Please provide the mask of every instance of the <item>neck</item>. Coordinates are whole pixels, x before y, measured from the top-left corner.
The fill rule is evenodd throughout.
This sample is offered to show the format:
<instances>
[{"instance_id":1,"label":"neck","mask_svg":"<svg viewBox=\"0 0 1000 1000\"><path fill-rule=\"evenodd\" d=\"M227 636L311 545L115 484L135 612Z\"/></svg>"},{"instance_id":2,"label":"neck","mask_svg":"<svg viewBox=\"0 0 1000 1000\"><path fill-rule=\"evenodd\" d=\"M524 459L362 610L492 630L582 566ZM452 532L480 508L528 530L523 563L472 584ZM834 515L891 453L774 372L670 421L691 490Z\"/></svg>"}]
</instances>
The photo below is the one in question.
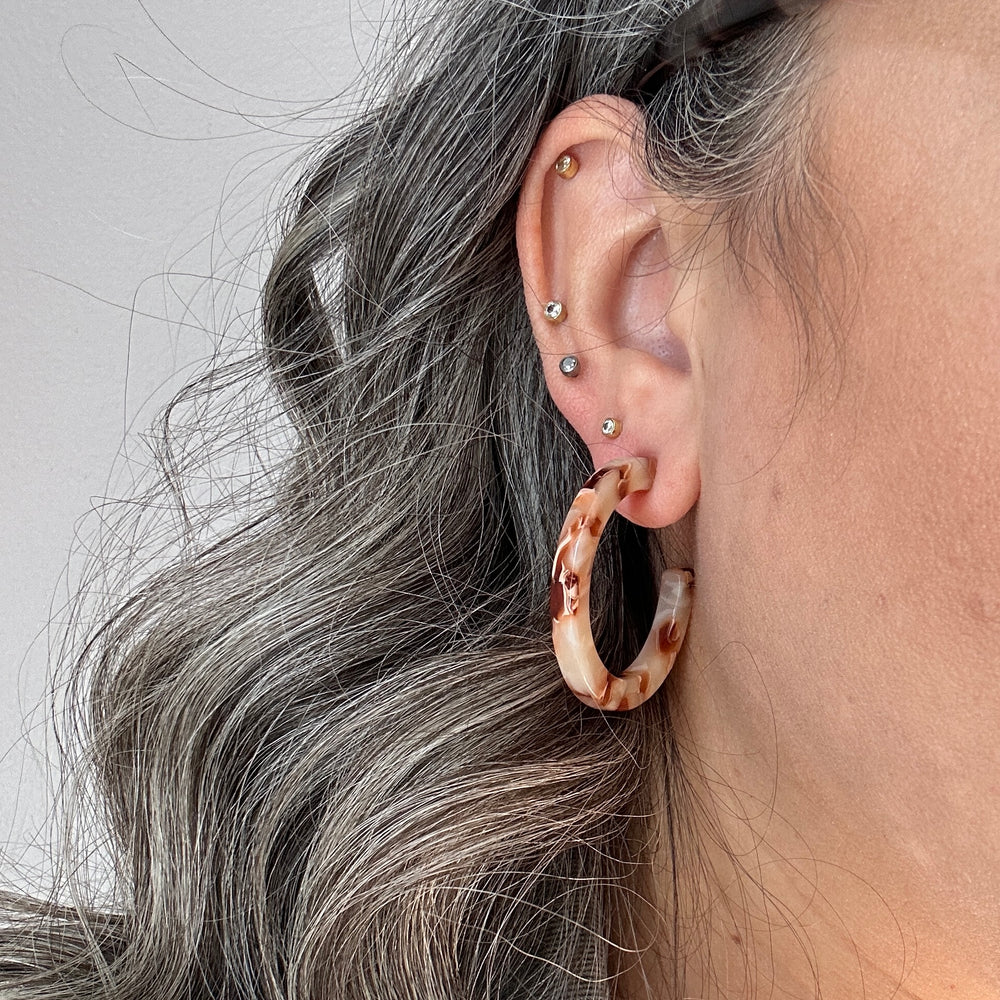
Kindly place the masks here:
<instances>
[{"instance_id":1,"label":"neck","mask_svg":"<svg viewBox=\"0 0 1000 1000\"><path fill-rule=\"evenodd\" d=\"M832 780L838 750L819 739L801 740L783 724L778 698L771 698L763 683L759 663L735 647L704 659L695 653L672 680L671 702L690 789L687 815L694 818L689 844L680 846L679 868L703 872L698 882L681 891L682 926L689 926L697 943L689 943L684 996L715 1000L774 995L801 998L835 996L841 999L981 1000L1000 996L1000 964L995 958L1000 901L969 872L959 880L950 860L932 853L936 838L898 831L887 837L886 806L869 802L867 775L853 772L845 782ZM670 996L663 981L652 993L630 990L632 997ZM669 862L664 858L660 884L669 886ZM692 660L710 665L694 670Z\"/></svg>"}]
</instances>

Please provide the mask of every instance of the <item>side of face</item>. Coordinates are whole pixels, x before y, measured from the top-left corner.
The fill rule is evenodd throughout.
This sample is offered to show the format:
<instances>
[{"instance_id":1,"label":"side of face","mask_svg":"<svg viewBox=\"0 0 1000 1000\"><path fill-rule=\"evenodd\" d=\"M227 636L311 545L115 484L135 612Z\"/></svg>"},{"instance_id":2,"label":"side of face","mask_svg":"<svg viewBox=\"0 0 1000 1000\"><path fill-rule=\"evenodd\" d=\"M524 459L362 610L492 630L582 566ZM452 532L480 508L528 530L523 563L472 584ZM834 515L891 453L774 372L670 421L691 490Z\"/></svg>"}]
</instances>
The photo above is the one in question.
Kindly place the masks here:
<instances>
[{"instance_id":1,"label":"side of face","mask_svg":"<svg viewBox=\"0 0 1000 1000\"><path fill-rule=\"evenodd\" d=\"M778 286L740 290L720 280L702 294L725 299L732 318L726 328L701 326L695 355L703 417L700 439L701 491L697 514L698 607L692 627L693 657L702 667L681 679L693 733L729 724L727 751L742 763L712 762L765 796L778 771L776 810L792 817L809 804L808 844L816 853L850 858L872 879L887 870L933 893L938 916L955 907L955 887L973 882L1000 895L1000 349L1000 7L968 1L831 2L818 58L813 99L817 170L813 183L843 226L820 263L828 289L850 279L837 327L819 328L818 357L836 361L801 388L800 349ZM783 761L758 778L743 755L765 746Z\"/></svg>"}]
</instances>

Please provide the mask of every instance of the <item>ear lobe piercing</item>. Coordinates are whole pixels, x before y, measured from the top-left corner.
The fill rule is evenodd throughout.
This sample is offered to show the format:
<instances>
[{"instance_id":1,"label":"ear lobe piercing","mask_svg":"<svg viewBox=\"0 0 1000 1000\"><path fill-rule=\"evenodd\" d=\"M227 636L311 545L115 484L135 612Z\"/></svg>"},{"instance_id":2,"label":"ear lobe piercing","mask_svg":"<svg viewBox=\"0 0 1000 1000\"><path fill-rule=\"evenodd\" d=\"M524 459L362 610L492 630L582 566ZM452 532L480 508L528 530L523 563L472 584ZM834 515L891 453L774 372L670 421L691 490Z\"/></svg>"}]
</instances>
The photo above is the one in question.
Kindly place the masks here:
<instances>
[{"instance_id":1,"label":"ear lobe piercing","mask_svg":"<svg viewBox=\"0 0 1000 1000\"><path fill-rule=\"evenodd\" d=\"M601 432L606 438L615 439L619 437L622 431L622 422L616 418L610 417L606 417L602 423L601 428Z\"/></svg>"},{"instance_id":2,"label":"ear lobe piercing","mask_svg":"<svg viewBox=\"0 0 1000 1000\"><path fill-rule=\"evenodd\" d=\"M566 318L566 309L560 301L548 301L544 307L543 312L546 319L553 323L562 323Z\"/></svg>"},{"instance_id":3,"label":"ear lobe piercing","mask_svg":"<svg viewBox=\"0 0 1000 1000\"><path fill-rule=\"evenodd\" d=\"M554 167L556 173L561 177L568 180L575 176L579 168L579 163L570 153L562 153L555 162Z\"/></svg>"}]
</instances>

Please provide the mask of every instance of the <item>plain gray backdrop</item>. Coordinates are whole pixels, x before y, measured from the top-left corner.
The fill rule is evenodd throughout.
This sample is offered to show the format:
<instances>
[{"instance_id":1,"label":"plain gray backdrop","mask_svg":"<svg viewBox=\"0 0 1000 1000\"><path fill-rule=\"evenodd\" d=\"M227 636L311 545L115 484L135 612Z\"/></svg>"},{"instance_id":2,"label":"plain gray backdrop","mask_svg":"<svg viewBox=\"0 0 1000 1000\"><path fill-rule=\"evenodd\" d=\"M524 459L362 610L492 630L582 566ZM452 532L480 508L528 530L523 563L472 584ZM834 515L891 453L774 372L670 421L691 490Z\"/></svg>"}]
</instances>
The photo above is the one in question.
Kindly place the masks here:
<instances>
[{"instance_id":1,"label":"plain gray backdrop","mask_svg":"<svg viewBox=\"0 0 1000 1000\"><path fill-rule=\"evenodd\" d=\"M272 2L167 0L75 0L71 2L12 0L0 14L2 209L3 392L0 396L0 511L0 836L8 860L38 863L37 833L49 809L45 690L49 643L56 634L73 578L66 565L78 531L85 540L96 525L87 513L105 494L127 492L120 455L213 346L205 330L223 313L253 308L263 257L254 257L236 301L225 284L205 284L206 275L232 276L235 262L260 240L263 224L311 137L323 135L334 122L333 110L322 105L356 80L377 28L378 5L350 0Z\"/></svg>"}]
</instances>

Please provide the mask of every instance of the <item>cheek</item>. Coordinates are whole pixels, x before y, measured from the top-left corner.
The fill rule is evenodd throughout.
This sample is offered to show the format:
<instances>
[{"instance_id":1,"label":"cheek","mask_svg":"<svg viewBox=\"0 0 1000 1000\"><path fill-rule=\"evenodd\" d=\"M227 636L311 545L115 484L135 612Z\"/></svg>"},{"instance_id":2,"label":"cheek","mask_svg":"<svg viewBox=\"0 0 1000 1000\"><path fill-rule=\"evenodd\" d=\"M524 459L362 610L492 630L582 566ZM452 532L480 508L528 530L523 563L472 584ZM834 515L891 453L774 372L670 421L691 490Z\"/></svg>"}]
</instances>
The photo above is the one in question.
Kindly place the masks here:
<instances>
[{"instance_id":1,"label":"cheek","mask_svg":"<svg viewBox=\"0 0 1000 1000\"><path fill-rule=\"evenodd\" d=\"M1000 377L987 362L970 363L963 348L947 339L936 344L926 328L890 331L892 309L877 313L873 307L843 345L845 370L838 393L818 384L795 407L799 367L791 329L781 329L777 312L767 336L749 336L718 356L703 432L703 483L697 521L697 600L692 623L693 657L734 735L724 749L734 760L755 759L780 747L781 808L792 809L804 796L828 815L858 815L889 844L906 844L907 831L925 830L923 848L955 880L969 871L1000 871L999 811L984 808L968 821L968 802L996 798L1000 704ZM765 802L771 775L758 787L743 773L734 773L733 786L750 788ZM820 854L827 846L817 832L814 847Z\"/></svg>"},{"instance_id":2,"label":"cheek","mask_svg":"<svg viewBox=\"0 0 1000 1000\"><path fill-rule=\"evenodd\" d=\"M844 355L853 366L845 400L854 410L854 438L845 442L853 469L847 473L858 515L868 523L872 543L881 542L884 560L871 567L890 594L903 588L926 593L925 574L938 581L940 614L957 630L987 615L997 599L1000 555L1000 508L997 485L1000 460L1000 181L997 158L1000 129L1000 67L994 47L969 38L967 25L919 21L899 29L891 47L873 45L872 26L853 8L841 44L832 46L825 104L824 142L831 178L858 238L859 276L856 318L845 336ZM843 406L837 406L830 435L851 425ZM980 17L980 37L996 27L996 13ZM938 18L934 8L918 7L922 15Z\"/></svg>"},{"instance_id":3,"label":"cheek","mask_svg":"<svg viewBox=\"0 0 1000 1000\"><path fill-rule=\"evenodd\" d=\"M843 358L835 383L816 381L800 396L799 354L792 331L775 310L770 323L749 326L710 361L702 442L702 491L699 503L698 559L707 561L698 588L719 586L718 603L728 617L738 608L747 636L767 630L769 640L783 639L783 655L831 663L840 676L844 663L871 660L873 648L891 639L897 652L888 668L897 677L924 670L930 656L948 657L962 638L990 652L990 671L1000 662L1000 368L996 332L984 327L983 313L956 318L931 307L927 281L889 288L889 280L867 283L857 322L840 346ZM956 680L964 668L953 664Z\"/></svg>"},{"instance_id":4,"label":"cheek","mask_svg":"<svg viewBox=\"0 0 1000 1000\"><path fill-rule=\"evenodd\" d=\"M822 189L836 215L835 251L824 255L823 287L844 290L844 326L835 330L837 360L800 397L802 352L779 304L760 297L734 309L734 320L706 357L706 394L701 519L718 524L718 537L698 540L721 561L748 560L753 580L773 580L774 601L765 611L782 619L799 618L825 649L864 648L858 633L907 632L929 652L927 635L969 635L996 654L1000 608L1000 173L996 163L1000 120L1000 64L991 43L974 49L964 26L951 25L956 37L941 40L942 24L923 24L916 16L884 45L884 26L866 23L880 11L850 4L823 58L815 103L821 111ZM831 332L819 329L820 347Z\"/></svg>"},{"instance_id":5,"label":"cheek","mask_svg":"<svg viewBox=\"0 0 1000 1000\"><path fill-rule=\"evenodd\" d=\"M828 89L822 136L824 189L851 239L824 259L826 287L836 288L846 260L851 274L844 325L816 331L816 347L835 339L837 364L814 368L803 390L801 348L777 293L738 296L699 354L704 400L701 445L702 490L696 519L697 592L689 639L692 643L686 693L706 716L718 710L732 744L718 760L751 760L777 746L783 767L777 812L819 802L823 816L854 817L870 842L906 846L917 829L932 879L955 886L972 873L1000 891L1000 811L996 777L1000 756L1000 299L1000 185L996 163L1000 68L954 62L941 65L902 44L897 66L856 37L820 75ZM842 847L813 830L816 853ZM887 27L866 25L861 36L884 40ZM763 800L772 790L766 782L754 790ZM858 19L869 6L850 4Z\"/></svg>"}]
</instances>

